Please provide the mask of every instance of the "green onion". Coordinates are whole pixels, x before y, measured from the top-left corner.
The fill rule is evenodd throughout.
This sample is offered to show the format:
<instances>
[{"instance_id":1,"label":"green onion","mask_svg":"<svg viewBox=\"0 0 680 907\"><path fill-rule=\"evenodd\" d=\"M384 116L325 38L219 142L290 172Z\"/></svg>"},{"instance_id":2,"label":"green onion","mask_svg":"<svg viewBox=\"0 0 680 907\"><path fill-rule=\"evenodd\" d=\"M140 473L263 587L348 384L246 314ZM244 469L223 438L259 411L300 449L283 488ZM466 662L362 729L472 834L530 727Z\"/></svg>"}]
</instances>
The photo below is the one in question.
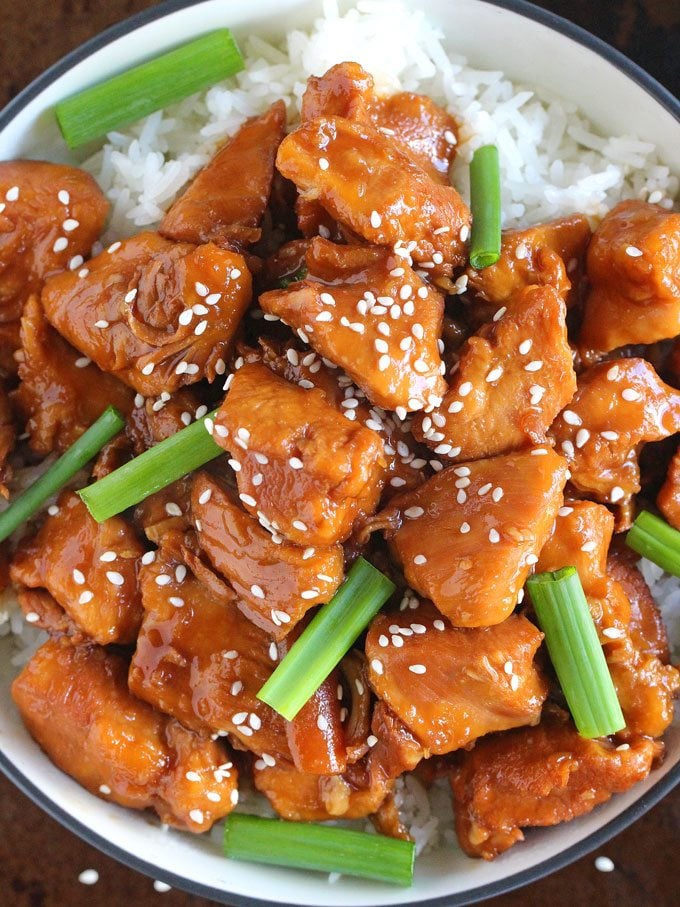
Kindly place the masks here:
<instances>
[{"instance_id":1,"label":"green onion","mask_svg":"<svg viewBox=\"0 0 680 907\"><path fill-rule=\"evenodd\" d=\"M635 520L625 539L627 545L639 554L653 562L675 576L680 576L680 533L659 517L647 511L642 511Z\"/></svg>"},{"instance_id":2,"label":"green onion","mask_svg":"<svg viewBox=\"0 0 680 907\"><path fill-rule=\"evenodd\" d=\"M596 629L576 568L566 567L553 573L543 573L532 576L527 581L527 586L540 626L544 633L549 654L579 734L587 738L610 735L624 728L625 723Z\"/></svg>"},{"instance_id":3,"label":"green onion","mask_svg":"<svg viewBox=\"0 0 680 907\"><path fill-rule=\"evenodd\" d=\"M221 29L205 35L64 100L56 105L56 115L62 133L69 147L74 148L99 137L114 129L120 128L216 83L242 70L245 62L229 29Z\"/></svg>"},{"instance_id":4,"label":"green onion","mask_svg":"<svg viewBox=\"0 0 680 907\"><path fill-rule=\"evenodd\" d=\"M323 872L335 872L368 878L407 887L412 884L415 855L415 846L413 842L341 828L240 814L232 814L226 819L224 835L224 853L229 858Z\"/></svg>"},{"instance_id":5,"label":"green onion","mask_svg":"<svg viewBox=\"0 0 680 907\"><path fill-rule=\"evenodd\" d=\"M281 288L286 288L293 283L304 280L308 273L307 267L303 264L300 268L291 275L281 278L278 282L278 286Z\"/></svg>"},{"instance_id":6,"label":"green onion","mask_svg":"<svg viewBox=\"0 0 680 907\"><path fill-rule=\"evenodd\" d=\"M156 445L108 475L79 492L90 513L98 523L125 510L225 452L223 448L214 442L206 427L206 422L213 420L218 410L214 411Z\"/></svg>"},{"instance_id":7,"label":"green onion","mask_svg":"<svg viewBox=\"0 0 680 907\"><path fill-rule=\"evenodd\" d=\"M472 223L470 254L470 264L474 269L481 270L496 263L500 259L501 245L501 198L498 148L494 145L485 145L475 151L470 166L470 180Z\"/></svg>"},{"instance_id":8,"label":"green onion","mask_svg":"<svg viewBox=\"0 0 680 907\"><path fill-rule=\"evenodd\" d=\"M110 405L102 414L41 477L13 502L0 516L0 541L4 541L22 524L41 508L45 501L58 491L100 451L102 447L124 427L125 421L122 415Z\"/></svg>"},{"instance_id":9,"label":"green onion","mask_svg":"<svg viewBox=\"0 0 680 907\"><path fill-rule=\"evenodd\" d=\"M310 623L257 694L259 698L288 720L292 720L349 650L359 635L394 591L395 587L391 581L360 556L350 569L344 582L329 602L320 608Z\"/></svg>"}]
</instances>

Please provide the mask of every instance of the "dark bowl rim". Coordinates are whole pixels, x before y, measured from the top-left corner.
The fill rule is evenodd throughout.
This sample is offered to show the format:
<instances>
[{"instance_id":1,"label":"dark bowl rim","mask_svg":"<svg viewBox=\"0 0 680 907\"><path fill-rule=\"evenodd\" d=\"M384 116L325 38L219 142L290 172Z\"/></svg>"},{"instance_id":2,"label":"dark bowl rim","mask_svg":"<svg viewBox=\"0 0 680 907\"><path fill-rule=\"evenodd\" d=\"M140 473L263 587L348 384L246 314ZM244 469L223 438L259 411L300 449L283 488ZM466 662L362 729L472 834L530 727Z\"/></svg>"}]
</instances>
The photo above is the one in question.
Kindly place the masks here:
<instances>
[{"instance_id":1,"label":"dark bowl rim","mask_svg":"<svg viewBox=\"0 0 680 907\"><path fill-rule=\"evenodd\" d=\"M463 907L522 887L562 868L600 846L634 822L655 805L680 782L680 762L634 803L604 826L568 848L534 866L492 883L453 895L402 903L398 907ZM102 852L135 870L193 895L240 907L260 907L271 902L255 897L243 896L202 884L163 870L122 849L86 826L55 803L19 770L4 753L0 751L0 770L29 798L59 823ZM649 94L680 122L680 100L643 69L618 50L574 23L524 0L478 0L510 11L537 22L590 49L620 70ZM4 130L21 111L57 78L99 50L136 29L176 11L200 4L206 0L166 0L161 3L115 24L70 52L46 70L17 95L0 113L0 132ZM278 907L300 907L292 903L276 902Z\"/></svg>"}]
</instances>

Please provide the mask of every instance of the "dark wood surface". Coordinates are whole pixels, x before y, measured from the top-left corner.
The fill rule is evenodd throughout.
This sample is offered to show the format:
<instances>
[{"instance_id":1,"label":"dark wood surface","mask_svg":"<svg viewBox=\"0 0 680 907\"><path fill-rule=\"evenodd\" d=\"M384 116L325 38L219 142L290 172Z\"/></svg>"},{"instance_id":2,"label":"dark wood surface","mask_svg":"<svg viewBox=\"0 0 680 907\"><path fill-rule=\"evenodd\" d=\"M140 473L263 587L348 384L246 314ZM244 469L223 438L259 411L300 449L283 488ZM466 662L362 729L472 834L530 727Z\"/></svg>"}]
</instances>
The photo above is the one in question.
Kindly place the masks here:
<instances>
[{"instance_id":1,"label":"dark wood surface","mask_svg":"<svg viewBox=\"0 0 680 907\"><path fill-rule=\"evenodd\" d=\"M160 904L166 907L206 907L211 902L176 891L157 893L151 880L120 865L67 832L0 776L0 906L5 907L121 907L133 904L137 907ZM643 818L599 850L555 874L518 891L486 902L495 907L579 907L586 904L623 907L669 907L678 903L677 860L680 825L680 791L676 791ZM138 11L156 5L148 0L0 0L0 107L50 64L100 30ZM680 93L680 0L542 0L540 5L572 20L627 53L675 93ZM609 856L615 864L614 872L602 873L594 867L597 854ZM98 871L99 881L90 887L78 882L79 874L88 868Z\"/></svg>"}]
</instances>

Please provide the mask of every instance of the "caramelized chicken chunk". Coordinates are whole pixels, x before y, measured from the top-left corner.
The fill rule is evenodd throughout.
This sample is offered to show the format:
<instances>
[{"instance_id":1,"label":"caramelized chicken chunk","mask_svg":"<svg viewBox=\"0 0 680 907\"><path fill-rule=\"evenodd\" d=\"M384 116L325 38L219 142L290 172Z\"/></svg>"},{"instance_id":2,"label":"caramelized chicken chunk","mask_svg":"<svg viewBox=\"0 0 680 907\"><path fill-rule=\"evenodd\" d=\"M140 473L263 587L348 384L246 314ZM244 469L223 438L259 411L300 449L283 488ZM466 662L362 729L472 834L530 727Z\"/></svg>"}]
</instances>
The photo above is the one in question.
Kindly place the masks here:
<instances>
[{"instance_id":1,"label":"caramelized chicken chunk","mask_svg":"<svg viewBox=\"0 0 680 907\"><path fill-rule=\"evenodd\" d=\"M39 293L46 278L66 269L79 267L104 228L109 205L94 179L86 172L73 167L45 162L24 160L0 162L0 301L0 322L9 322L19 318L25 301L32 294Z\"/></svg>"},{"instance_id":2,"label":"caramelized chicken chunk","mask_svg":"<svg viewBox=\"0 0 680 907\"><path fill-rule=\"evenodd\" d=\"M430 755L430 751L423 745L394 711L381 700L377 700L374 708L371 726L372 734L376 739L370 750L369 766L372 777L376 779L388 780L398 778L403 772L413 770L423 758ZM409 683L413 680L409 676Z\"/></svg>"},{"instance_id":3,"label":"caramelized chicken chunk","mask_svg":"<svg viewBox=\"0 0 680 907\"><path fill-rule=\"evenodd\" d=\"M459 366L440 407L431 415L424 416L414 427L414 434L434 448L435 452L456 460L466 460L506 453L533 444L545 443L547 430L560 410L570 401L577 387L565 321L565 306L553 288L546 286L527 288L514 298L508 310L466 341L460 352Z\"/></svg>"},{"instance_id":4,"label":"caramelized chicken chunk","mask_svg":"<svg viewBox=\"0 0 680 907\"><path fill-rule=\"evenodd\" d=\"M470 268L466 270L470 288L485 301L502 306L528 286L551 286L563 300L567 303L571 284L568 275L576 271L585 254L591 235L589 223L585 215L575 215L525 229L506 230L502 235L501 256L497 263L481 270Z\"/></svg>"},{"instance_id":5,"label":"caramelized chicken chunk","mask_svg":"<svg viewBox=\"0 0 680 907\"><path fill-rule=\"evenodd\" d=\"M281 143L277 157L277 167L282 174L295 183L303 198L317 200L332 216L368 242L380 245L395 246L408 261L408 256L434 273L450 274L452 268L465 262L465 244L470 226L470 212L454 188L435 181L385 136L371 125L354 123L340 117L322 117L304 123Z\"/></svg>"},{"instance_id":6,"label":"caramelized chicken chunk","mask_svg":"<svg viewBox=\"0 0 680 907\"><path fill-rule=\"evenodd\" d=\"M158 443L170 437L207 413L207 408L189 388L183 388L171 395L164 395L169 399L144 398L140 395L136 395L134 408L126 425L126 433L137 455Z\"/></svg>"},{"instance_id":7,"label":"caramelized chicken chunk","mask_svg":"<svg viewBox=\"0 0 680 907\"><path fill-rule=\"evenodd\" d=\"M614 529L614 516L605 506L589 501L569 501L559 510L552 530L539 555L536 572L550 572L559 570L566 566L576 567L585 593L597 592L607 573L607 556Z\"/></svg>"},{"instance_id":8,"label":"caramelized chicken chunk","mask_svg":"<svg viewBox=\"0 0 680 907\"><path fill-rule=\"evenodd\" d=\"M415 610L394 614L379 614L371 624L366 641L371 685L376 693L396 714L430 753L444 754L465 746L485 734L527 724L537 724L549 688L534 664L534 657L544 636L527 618L515 614L493 627L462 629L449 626L430 603L421 603Z\"/></svg>"},{"instance_id":9,"label":"caramelized chicken chunk","mask_svg":"<svg viewBox=\"0 0 680 907\"><path fill-rule=\"evenodd\" d=\"M636 565L639 556L623 544L619 544L610 549L607 561L607 574L621 585L629 601L631 613L629 627L629 632L636 648L646 655L653 654L664 663L668 663L670 659L668 639L666 629L660 612L640 571Z\"/></svg>"},{"instance_id":10,"label":"caramelized chicken chunk","mask_svg":"<svg viewBox=\"0 0 680 907\"><path fill-rule=\"evenodd\" d=\"M46 590L38 588L34 589L22 588L17 594L17 599L26 620L33 627L44 630L52 636L65 637L71 642L78 645L85 644L91 644L91 640Z\"/></svg>"},{"instance_id":11,"label":"caramelized chicken chunk","mask_svg":"<svg viewBox=\"0 0 680 907\"><path fill-rule=\"evenodd\" d=\"M237 798L237 775L225 747L190 731L134 697L128 690L125 659L97 647L75 647L50 640L40 648L12 684L12 695L27 728L55 764L95 795L134 809L154 808L164 823L197 833L208 831L214 822L230 813Z\"/></svg>"},{"instance_id":12,"label":"caramelized chicken chunk","mask_svg":"<svg viewBox=\"0 0 680 907\"><path fill-rule=\"evenodd\" d=\"M659 206L636 200L628 200L620 203L605 216L594 235L588 251L587 271L591 286L587 299L579 342L583 349L605 352L629 344L648 344L680 334L680 214L669 212Z\"/></svg>"},{"instance_id":13,"label":"caramelized chicken chunk","mask_svg":"<svg viewBox=\"0 0 680 907\"><path fill-rule=\"evenodd\" d=\"M257 693L273 671L278 656L275 643L239 611L233 591L225 586L219 591L208 587L173 553L162 547L153 560L142 568L140 578L145 614L129 673L130 690L136 695L195 730L229 734L239 745L260 755L267 754L274 759L290 759L284 719L257 698Z\"/></svg>"},{"instance_id":14,"label":"caramelized chicken chunk","mask_svg":"<svg viewBox=\"0 0 680 907\"><path fill-rule=\"evenodd\" d=\"M292 721L286 723L287 738L295 768L300 772L318 775L336 775L344 773L348 767L343 728L340 718L342 704L338 698L338 675L334 671L301 709ZM287 652L283 651L281 657Z\"/></svg>"},{"instance_id":15,"label":"caramelized chicken chunk","mask_svg":"<svg viewBox=\"0 0 680 907\"><path fill-rule=\"evenodd\" d=\"M19 376L21 383L13 395L13 400L30 436L30 446L37 453L45 455L55 450L63 452L89 428L110 404L126 416L132 411L134 394L131 389L113 376L101 371L90 359L71 347L47 321L37 296L33 296L26 303L21 321L21 352L19 356Z\"/></svg>"},{"instance_id":16,"label":"caramelized chicken chunk","mask_svg":"<svg viewBox=\"0 0 680 907\"><path fill-rule=\"evenodd\" d=\"M187 476L146 497L135 509L134 516L136 524L153 544L158 545L171 538L177 537L179 541L175 548L183 543L184 533L192 528L190 499L192 478Z\"/></svg>"},{"instance_id":17,"label":"caramelized chicken chunk","mask_svg":"<svg viewBox=\"0 0 680 907\"><path fill-rule=\"evenodd\" d=\"M564 717L546 716L538 727L518 729L479 741L472 751L462 753L451 774L457 836L462 849L470 856L490 860L524 839L522 828L532 826L550 826L583 815L610 798L613 793L625 791L647 776L661 747L652 741L642 738L626 748L618 748L607 740L591 740L581 737Z\"/></svg>"},{"instance_id":18,"label":"caramelized chicken chunk","mask_svg":"<svg viewBox=\"0 0 680 907\"><path fill-rule=\"evenodd\" d=\"M665 482L661 488L656 500L657 506L666 520L675 528L680 530L680 448L675 454L670 462Z\"/></svg>"},{"instance_id":19,"label":"caramelized chicken chunk","mask_svg":"<svg viewBox=\"0 0 680 907\"><path fill-rule=\"evenodd\" d=\"M230 244L247 245L260 239L259 227L270 196L276 153L284 133L286 114L284 101L276 101L264 115L250 118L199 173L165 215L158 231L171 240L198 244L212 242L222 246Z\"/></svg>"},{"instance_id":20,"label":"caramelized chicken chunk","mask_svg":"<svg viewBox=\"0 0 680 907\"><path fill-rule=\"evenodd\" d=\"M239 596L239 606L250 619L277 639L286 635L304 615L309 608L329 601L342 581L344 566L343 551L341 545L319 548L302 548L279 539L277 544L269 533L239 505L235 494L205 473L199 473L193 481L191 506L192 516L198 528L199 544L217 571L229 581Z\"/></svg>"},{"instance_id":21,"label":"caramelized chicken chunk","mask_svg":"<svg viewBox=\"0 0 680 907\"><path fill-rule=\"evenodd\" d=\"M409 585L432 601L454 626L467 627L489 626L505 620L516 605L520 591L548 536L563 499L562 490L566 482L566 462L547 447L448 468L430 478L424 485L393 500L384 515L394 520L395 529L388 531L392 547L402 566Z\"/></svg>"},{"instance_id":22,"label":"caramelized chicken chunk","mask_svg":"<svg viewBox=\"0 0 680 907\"><path fill-rule=\"evenodd\" d=\"M551 431L560 450L569 462L572 484L581 491L603 502L620 503L640 489L637 453L643 443L664 438L680 430L680 393L661 381L653 367L644 359L630 358L599 363L579 375L577 391L569 405L554 422Z\"/></svg>"},{"instance_id":23,"label":"caramelized chicken chunk","mask_svg":"<svg viewBox=\"0 0 680 907\"><path fill-rule=\"evenodd\" d=\"M374 247L337 245L317 237L310 244L306 257L308 277L286 289L270 291L259 298L264 311L276 315L295 330L302 330L317 353L344 369L372 402L387 409L409 411L431 406L431 398L441 398L446 386L441 374L444 369L438 349L444 305L442 296L419 279L410 267L390 251Z\"/></svg>"},{"instance_id":24,"label":"caramelized chicken chunk","mask_svg":"<svg viewBox=\"0 0 680 907\"><path fill-rule=\"evenodd\" d=\"M378 501L384 467L383 442L375 432L342 417L319 390L295 387L258 364L247 364L236 372L226 398L217 415L214 439L229 451L239 467L236 474L241 500L249 512L257 515L264 526L300 545L329 546L347 538L357 516L372 512Z\"/></svg>"},{"instance_id":25,"label":"caramelized chicken chunk","mask_svg":"<svg viewBox=\"0 0 680 907\"><path fill-rule=\"evenodd\" d=\"M73 272L54 277L46 285L41 298L47 317L64 337L105 371L113 374L145 396L168 394L187 384L222 374L235 332L251 298L251 278L243 257L209 243L205 245L173 244L156 233L146 232L111 247L89 262L84 276Z\"/></svg>"},{"instance_id":26,"label":"caramelized chicken chunk","mask_svg":"<svg viewBox=\"0 0 680 907\"><path fill-rule=\"evenodd\" d=\"M31 588L45 587L66 612L89 637L102 644L134 642L141 622L142 613L137 574L139 557L145 552L131 525L119 515L98 523L91 517L85 505L75 493L66 491L58 499L58 511L46 519L38 533L31 539L20 544L11 566L12 581Z\"/></svg>"}]
</instances>

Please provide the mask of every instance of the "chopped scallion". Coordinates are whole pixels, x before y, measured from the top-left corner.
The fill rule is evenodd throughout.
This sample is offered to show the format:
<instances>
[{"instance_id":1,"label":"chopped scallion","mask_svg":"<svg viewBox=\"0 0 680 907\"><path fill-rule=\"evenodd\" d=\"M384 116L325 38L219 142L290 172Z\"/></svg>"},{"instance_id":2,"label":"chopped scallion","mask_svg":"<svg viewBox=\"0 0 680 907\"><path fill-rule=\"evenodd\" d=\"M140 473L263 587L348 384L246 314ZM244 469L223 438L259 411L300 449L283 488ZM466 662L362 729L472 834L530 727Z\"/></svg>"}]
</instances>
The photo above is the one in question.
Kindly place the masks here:
<instances>
[{"instance_id":1,"label":"chopped scallion","mask_svg":"<svg viewBox=\"0 0 680 907\"><path fill-rule=\"evenodd\" d=\"M64 100L56 105L56 116L63 135L69 147L74 148L114 130L136 121L156 111L210 86L242 70L245 62L229 29L218 29Z\"/></svg>"},{"instance_id":2,"label":"chopped scallion","mask_svg":"<svg viewBox=\"0 0 680 907\"><path fill-rule=\"evenodd\" d=\"M574 567L566 567L554 572L537 574L527 579L527 586L540 626L544 633L549 655L579 734L584 737L591 738L613 734L625 727L625 723L606 661L578 574Z\"/></svg>"},{"instance_id":3,"label":"chopped scallion","mask_svg":"<svg viewBox=\"0 0 680 907\"><path fill-rule=\"evenodd\" d=\"M344 656L362 631L394 591L395 587L391 581L363 558L358 558L349 571L344 582L329 602L322 606L258 693L259 698L288 720L292 720Z\"/></svg>"},{"instance_id":4,"label":"chopped scallion","mask_svg":"<svg viewBox=\"0 0 680 907\"><path fill-rule=\"evenodd\" d=\"M223 448L216 444L207 428L215 418L216 410L166 439L98 481L78 492L94 519L100 522L134 505L225 452Z\"/></svg>"},{"instance_id":5,"label":"chopped scallion","mask_svg":"<svg viewBox=\"0 0 680 907\"><path fill-rule=\"evenodd\" d=\"M279 288L287 288L292 284L304 280L308 273L308 268L303 264L297 271L285 277L282 277L278 282Z\"/></svg>"},{"instance_id":6,"label":"chopped scallion","mask_svg":"<svg viewBox=\"0 0 680 907\"><path fill-rule=\"evenodd\" d=\"M46 501L59 490L100 451L102 447L124 427L125 422L123 417L114 407L108 407L102 414L41 477L13 502L0 516L0 541L4 541L21 525L37 512Z\"/></svg>"},{"instance_id":7,"label":"chopped scallion","mask_svg":"<svg viewBox=\"0 0 680 907\"><path fill-rule=\"evenodd\" d=\"M232 814L226 819L224 835L224 853L229 858L323 872L335 872L387 882L406 887L412 885L415 854L414 842L341 828L240 814Z\"/></svg>"},{"instance_id":8,"label":"chopped scallion","mask_svg":"<svg viewBox=\"0 0 680 907\"><path fill-rule=\"evenodd\" d=\"M680 533L659 517L647 511L642 511L635 520L625 539L627 545L642 556L650 560L668 572L676 576L680 576Z\"/></svg>"},{"instance_id":9,"label":"chopped scallion","mask_svg":"<svg viewBox=\"0 0 680 907\"><path fill-rule=\"evenodd\" d=\"M470 182L472 223L470 253L470 263L473 268L480 270L496 263L500 259L501 245L501 198L499 156L496 145L485 145L475 151L470 166Z\"/></svg>"}]
</instances>

